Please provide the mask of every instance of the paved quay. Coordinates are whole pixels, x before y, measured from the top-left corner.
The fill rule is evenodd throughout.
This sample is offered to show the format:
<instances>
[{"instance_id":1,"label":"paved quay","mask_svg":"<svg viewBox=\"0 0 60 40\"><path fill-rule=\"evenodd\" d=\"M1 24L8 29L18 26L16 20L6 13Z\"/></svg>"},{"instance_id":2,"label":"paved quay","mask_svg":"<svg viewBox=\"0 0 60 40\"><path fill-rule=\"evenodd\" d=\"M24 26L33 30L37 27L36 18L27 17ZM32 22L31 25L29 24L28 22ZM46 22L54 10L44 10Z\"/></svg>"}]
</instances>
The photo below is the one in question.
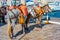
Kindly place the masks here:
<instances>
[{"instance_id":1,"label":"paved quay","mask_svg":"<svg viewBox=\"0 0 60 40\"><path fill-rule=\"evenodd\" d=\"M46 24L48 25L42 24L42 28L38 27L39 26L34 23L29 23L28 26L30 27L28 27L30 31L29 33L25 34L24 33L22 34L20 33L21 29L22 29L20 24L17 24L14 28L14 35L16 35L16 38L11 39L14 40L60 40L60 25L52 24ZM12 40L8 37L7 32L7 25L3 25L5 26L0 26L0 40ZM60 22L60 19L56 18L58 19L54 18L50 21L57 21ZM55 20L55 19L56 19L57 20Z\"/></svg>"}]
</instances>

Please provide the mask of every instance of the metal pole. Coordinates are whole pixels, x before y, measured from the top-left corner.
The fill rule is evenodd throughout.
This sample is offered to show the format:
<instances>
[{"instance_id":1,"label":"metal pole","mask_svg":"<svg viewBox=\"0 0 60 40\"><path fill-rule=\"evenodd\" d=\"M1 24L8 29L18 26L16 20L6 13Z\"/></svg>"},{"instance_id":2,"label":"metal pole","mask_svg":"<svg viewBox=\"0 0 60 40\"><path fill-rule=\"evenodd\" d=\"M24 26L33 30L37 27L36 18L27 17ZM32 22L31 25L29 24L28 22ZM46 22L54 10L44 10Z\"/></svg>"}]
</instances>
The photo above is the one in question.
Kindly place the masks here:
<instances>
[{"instance_id":1,"label":"metal pole","mask_svg":"<svg viewBox=\"0 0 60 40\"><path fill-rule=\"evenodd\" d=\"M47 14L47 21L48 19L48 12Z\"/></svg>"},{"instance_id":2,"label":"metal pole","mask_svg":"<svg viewBox=\"0 0 60 40\"><path fill-rule=\"evenodd\" d=\"M0 0L0 6L1 8L1 4L2 0Z\"/></svg>"},{"instance_id":3,"label":"metal pole","mask_svg":"<svg viewBox=\"0 0 60 40\"><path fill-rule=\"evenodd\" d=\"M46 15L46 20L45 24L49 24L48 17L48 13L46 14L47 16Z\"/></svg>"}]
</instances>

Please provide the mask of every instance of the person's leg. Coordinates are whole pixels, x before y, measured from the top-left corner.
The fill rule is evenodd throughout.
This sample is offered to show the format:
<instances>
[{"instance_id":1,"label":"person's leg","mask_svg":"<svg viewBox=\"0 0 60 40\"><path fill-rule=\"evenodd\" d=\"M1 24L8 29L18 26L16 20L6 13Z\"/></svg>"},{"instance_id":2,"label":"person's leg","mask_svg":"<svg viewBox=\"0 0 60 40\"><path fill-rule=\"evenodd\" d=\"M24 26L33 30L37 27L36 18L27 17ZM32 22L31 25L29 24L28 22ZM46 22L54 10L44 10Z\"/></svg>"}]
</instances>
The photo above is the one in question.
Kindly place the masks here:
<instances>
[{"instance_id":1,"label":"person's leg","mask_svg":"<svg viewBox=\"0 0 60 40\"><path fill-rule=\"evenodd\" d=\"M0 18L0 24L1 22L1 16Z\"/></svg>"},{"instance_id":2,"label":"person's leg","mask_svg":"<svg viewBox=\"0 0 60 40\"><path fill-rule=\"evenodd\" d=\"M1 16L1 23L3 23L3 16Z\"/></svg>"},{"instance_id":3,"label":"person's leg","mask_svg":"<svg viewBox=\"0 0 60 40\"><path fill-rule=\"evenodd\" d=\"M2 22L5 23L5 18L6 17L2 16Z\"/></svg>"}]
</instances>

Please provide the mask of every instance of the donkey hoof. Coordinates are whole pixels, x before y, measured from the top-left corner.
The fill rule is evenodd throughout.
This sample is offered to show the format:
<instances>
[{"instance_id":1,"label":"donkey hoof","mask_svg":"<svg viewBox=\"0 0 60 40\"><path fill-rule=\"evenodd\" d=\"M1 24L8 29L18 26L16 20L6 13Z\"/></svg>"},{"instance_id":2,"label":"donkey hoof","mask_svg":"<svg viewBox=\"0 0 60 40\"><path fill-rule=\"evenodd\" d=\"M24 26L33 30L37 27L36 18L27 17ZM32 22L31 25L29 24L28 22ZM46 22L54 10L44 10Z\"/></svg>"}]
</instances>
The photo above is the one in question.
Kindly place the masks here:
<instances>
[{"instance_id":1,"label":"donkey hoof","mask_svg":"<svg viewBox=\"0 0 60 40\"><path fill-rule=\"evenodd\" d=\"M25 33L29 33L29 29L27 28L25 28Z\"/></svg>"}]
</instances>

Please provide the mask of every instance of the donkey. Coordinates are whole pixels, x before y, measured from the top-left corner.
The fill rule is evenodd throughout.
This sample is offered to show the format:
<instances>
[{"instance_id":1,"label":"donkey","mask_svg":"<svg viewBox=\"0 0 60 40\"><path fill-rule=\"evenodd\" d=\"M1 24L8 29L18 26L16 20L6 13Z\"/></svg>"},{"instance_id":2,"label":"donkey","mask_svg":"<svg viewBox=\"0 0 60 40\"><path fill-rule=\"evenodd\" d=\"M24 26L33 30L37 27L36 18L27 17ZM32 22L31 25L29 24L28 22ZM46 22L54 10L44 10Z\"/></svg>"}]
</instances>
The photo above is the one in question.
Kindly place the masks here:
<instances>
[{"instance_id":1,"label":"donkey","mask_svg":"<svg viewBox=\"0 0 60 40\"><path fill-rule=\"evenodd\" d=\"M49 14L47 13L52 11L50 7L48 6L50 5L46 5L42 7L39 6L40 9L39 10L35 9L34 10L34 6L32 10L32 11L36 13L32 13L30 12L27 16L25 23L27 28L28 28L28 22L30 18L34 18L35 17L36 19L36 23L39 24L40 24L39 26L41 26L41 24L41 20L44 13ZM35 16L35 15L36 15L37 16Z\"/></svg>"},{"instance_id":2,"label":"donkey","mask_svg":"<svg viewBox=\"0 0 60 40\"><path fill-rule=\"evenodd\" d=\"M26 16L24 16L25 14L24 14L25 11L27 11L26 6L21 4L19 6L16 7L15 6L12 6L10 7L9 6L7 7L7 23L8 23L8 34L10 38L13 38L15 36L13 35L13 29L15 26L16 19L18 23L22 25L22 32L21 33L23 33L25 30L24 30L26 27L24 25L25 24L25 20L24 19L27 19L23 17L26 17ZM23 8L23 7L25 7ZM23 8L23 10L22 9ZM22 7L22 8L21 7ZM25 9L24 8L25 8ZM25 9L26 9L26 10ZM27 13L28 13L28 12ZM10 26L9 26L10 25Z\"/></svg>"}]
</instances>

